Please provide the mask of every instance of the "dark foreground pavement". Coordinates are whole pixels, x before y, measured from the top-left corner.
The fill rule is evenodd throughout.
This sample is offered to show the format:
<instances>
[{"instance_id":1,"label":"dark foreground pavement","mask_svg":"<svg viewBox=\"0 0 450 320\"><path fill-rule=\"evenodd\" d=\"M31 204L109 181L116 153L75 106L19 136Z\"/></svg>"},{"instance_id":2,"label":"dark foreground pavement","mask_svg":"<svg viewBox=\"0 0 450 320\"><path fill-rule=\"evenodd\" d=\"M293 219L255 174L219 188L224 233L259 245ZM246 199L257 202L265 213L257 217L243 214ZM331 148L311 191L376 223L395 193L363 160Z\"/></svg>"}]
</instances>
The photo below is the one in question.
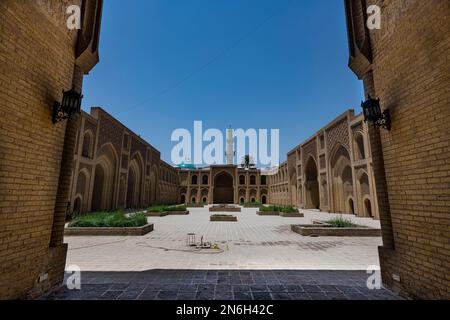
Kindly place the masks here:
<instances>
[{"instance_id":1,"label":"dark foreground pavement","mask_svg":"<svg viewBox=\"0 0 450 320\"><path fill-rule=\"evenodd\" d=\"M369 276L365 271L337 271L273 270L230 270L225 271L215 270L151 270L143 272L82 272L81 277L81 290L68 290L66 286L43 297L42 299L53 300L197 300L341 300L395 300L401 298L386 289L368 290L366 283Z\"/></svg>"}]
</instances>

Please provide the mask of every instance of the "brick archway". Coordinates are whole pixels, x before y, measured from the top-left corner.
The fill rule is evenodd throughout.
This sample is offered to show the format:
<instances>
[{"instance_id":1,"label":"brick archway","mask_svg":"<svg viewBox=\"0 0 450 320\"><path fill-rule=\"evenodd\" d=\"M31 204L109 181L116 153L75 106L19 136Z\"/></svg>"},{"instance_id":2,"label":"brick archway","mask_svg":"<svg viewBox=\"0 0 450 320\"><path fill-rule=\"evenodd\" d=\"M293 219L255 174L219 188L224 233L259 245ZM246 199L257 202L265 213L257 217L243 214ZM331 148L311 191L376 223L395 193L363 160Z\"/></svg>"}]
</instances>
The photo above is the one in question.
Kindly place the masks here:
<instances>
[{"instance_id":1,"label":"brick archway","mask_svg":"<svg viewBox=\"0 0 450 320\"><path fill-rule=\"evenodd\" d=\"M234 180L232 175L226 172L221 172L215 176L214 183L214 203L219 204L234 204Z\"/></svg>"}]
</instances>

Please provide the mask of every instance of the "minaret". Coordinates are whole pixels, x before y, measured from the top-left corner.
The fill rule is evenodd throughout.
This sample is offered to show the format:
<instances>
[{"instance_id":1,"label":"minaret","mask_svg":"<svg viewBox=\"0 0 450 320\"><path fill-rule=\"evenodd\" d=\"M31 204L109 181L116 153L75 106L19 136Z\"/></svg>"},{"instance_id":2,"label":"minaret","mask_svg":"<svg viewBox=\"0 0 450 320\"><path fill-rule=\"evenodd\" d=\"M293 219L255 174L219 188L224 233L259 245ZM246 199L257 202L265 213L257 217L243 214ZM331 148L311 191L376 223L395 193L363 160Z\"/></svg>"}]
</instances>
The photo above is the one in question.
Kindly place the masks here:
<instances>
[{"instance_id":1,"label":"minaret","mask_svg":"<svg viewBox=\"0 0 450 320\"><path fill-rule=\"evenodd\" d=\"M230 125L229 129L227 129L227 149L226 151L227 165L233 165L234 163L234 143L233 130Z\"/></svg>"}]
</instances>

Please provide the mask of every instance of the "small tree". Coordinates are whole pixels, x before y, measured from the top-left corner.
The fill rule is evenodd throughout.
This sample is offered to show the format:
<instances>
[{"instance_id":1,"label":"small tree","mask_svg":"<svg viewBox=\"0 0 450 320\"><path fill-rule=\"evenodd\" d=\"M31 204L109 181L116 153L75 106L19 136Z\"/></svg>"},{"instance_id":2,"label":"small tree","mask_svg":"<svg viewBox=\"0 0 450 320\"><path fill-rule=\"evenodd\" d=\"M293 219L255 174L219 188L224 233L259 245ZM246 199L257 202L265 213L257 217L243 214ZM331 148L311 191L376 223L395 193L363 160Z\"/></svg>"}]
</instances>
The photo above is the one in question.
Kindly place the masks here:
<instances>
[{"instance_id":1,"label":"small tree","mask_svg":"<svg viewBox=\"0 0 450 320\"><path fill-rule=\"evenodd\" d=\"M241 167L246 169L255 168L256 166L254 162L254 158L249 155L245 155L242 159Z\"/></svg>"}]
</instances>

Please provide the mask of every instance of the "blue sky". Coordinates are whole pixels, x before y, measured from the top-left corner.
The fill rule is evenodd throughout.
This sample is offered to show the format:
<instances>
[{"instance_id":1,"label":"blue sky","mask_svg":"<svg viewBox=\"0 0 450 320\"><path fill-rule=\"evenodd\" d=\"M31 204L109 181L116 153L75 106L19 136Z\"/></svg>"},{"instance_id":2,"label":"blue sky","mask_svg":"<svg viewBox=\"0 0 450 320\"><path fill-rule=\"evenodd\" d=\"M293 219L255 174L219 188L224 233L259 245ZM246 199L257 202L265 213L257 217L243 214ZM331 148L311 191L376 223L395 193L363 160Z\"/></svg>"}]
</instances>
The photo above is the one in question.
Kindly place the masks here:
<instances>
[{"instance_id":1,"label":"blue sky","mask_svg":"<svg viewBox=\"0 0 450 320\"><path fill-rule=\"evenodd\" d=\"M280 129L280 147L281 161L285 161L286 153L344 111L352 107L359 113L359 105L363 97L362 85L348 68L348 51L343 0L135 0L128 2L121 0L107 0L104 6L100 50L100 63L85 79L83 109L87 111L92 106L100 106L161 151L162 158L170 163L171 149L176 144L170 141L172 130L179 128L193 129L194 120L201 120L205 129L216 128L224 131L230 124L235 128Z\"/></svg>"}]
</instances>

